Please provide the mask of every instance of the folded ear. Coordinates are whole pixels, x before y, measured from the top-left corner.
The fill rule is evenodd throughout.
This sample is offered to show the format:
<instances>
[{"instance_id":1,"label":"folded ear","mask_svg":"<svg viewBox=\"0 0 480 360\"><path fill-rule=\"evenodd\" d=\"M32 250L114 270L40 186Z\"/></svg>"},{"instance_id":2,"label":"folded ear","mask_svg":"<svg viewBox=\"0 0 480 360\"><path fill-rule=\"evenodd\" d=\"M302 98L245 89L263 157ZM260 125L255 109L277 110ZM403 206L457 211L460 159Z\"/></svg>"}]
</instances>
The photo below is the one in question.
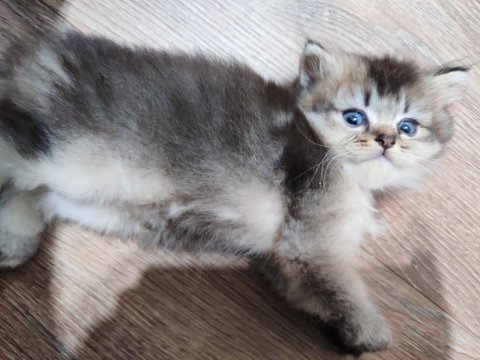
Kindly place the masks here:
<instances>
[{"instance_id":1,"label":"folded ear","mask_svg":"<svg viewBox=\"0 0 480 360\"><path fill-rule=\"evenodd\" d=\"M332 60L332 56L319 44L311 40L308 40L304 48L300 64L300 83L303 88L325 77L328 73L329 64Z\"/></svg>"},{"instance_id":2,"label":"folded ear","mask_svg":"<svg viewBox=\"0 0 480 360\"><path fill-rule=\"evenodd\" d=\"M468 67L456 66L454 67L443 67L435 71L433 75L433 85L439 97L439 101L446 106L451 105L460 99L463 87L465 86L468 80Z\"/></svg>"}]
</instances>

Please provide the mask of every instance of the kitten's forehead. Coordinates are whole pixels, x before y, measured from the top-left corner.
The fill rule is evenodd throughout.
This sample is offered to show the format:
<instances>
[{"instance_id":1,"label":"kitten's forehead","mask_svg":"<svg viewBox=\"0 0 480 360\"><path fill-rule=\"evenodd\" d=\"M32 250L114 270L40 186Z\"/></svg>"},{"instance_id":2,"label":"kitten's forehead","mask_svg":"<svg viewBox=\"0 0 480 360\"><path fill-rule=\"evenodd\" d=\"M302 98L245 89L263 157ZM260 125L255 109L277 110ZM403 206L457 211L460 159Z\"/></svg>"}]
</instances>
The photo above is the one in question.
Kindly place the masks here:
<instances>
[{"instance_id":1,"label":"kitten's forehead","mask_svg":"<svg viewBox=\"0 0 480 360\"><path fill-rule=\"evenodd\" d=\"M364 110L371 115L372 123L395 124L399 118L406 117L418 118L423 121L429 121L430 115L424 100L416 89L421 79L420 69L413 63L394 59L389 56L372 58L362 57L357 57L357 69L362 69L357 74L362 76L355 78L351 77L351 82L345 81L339 86L335 95L334 105L340 110L344 110L348 108L356 108Z\"/></svg>"},{"instance_id":2,"label":"kitten's forehead","mask_svg":"<svg viewBox=\"0 0 480 360\"><path fill-rule=\"evenodd\" d=\"M407 61L400 61L389 56L385 56L380 58L364 58L367 66L367 77L375 87L380 96L393 95L398 98L400 94L399 94L405 87L413 85L419 78L419 73L418 69L414 64Z\"/></svg>"},{"instance_id":3,"label":"kitten's forehead","mask_svg":"<svg viewBox=\"0 0 480 360\"><path fill-rule=\"evenodd\" d=\"M314 103L334 98L340 99L354 97L361 108L380 103L385 106L397 106L400 102L408 108L410 99L420 100L417 93L414 97L412 91L421 80L421 73L418 67L413 63L396 59L389 56L379 57L369 57L350 54L336 54L334 64L329 68L331 77L318 83L316 88L306 94L305 103Z\"/></svg>"},{"instance_id":4,"label":"kitten's forehead","mask_svg":"<svg viewBox=\"0 0 480 360\"><path fill-rule=\"evenodd\" d=\"M376 83L367 81L363 82L344 83L338 87L337 91L332 98L334 106L339 110L344 110L350 108L360 109L365 110L369 109L381 113L406 113L410 111L412 107L416 108L419 103L418 98L412 103L412 96L408 88L400 88L394 93L386 93L382 87L379 88Z\"/></svg>"}]
</instances>

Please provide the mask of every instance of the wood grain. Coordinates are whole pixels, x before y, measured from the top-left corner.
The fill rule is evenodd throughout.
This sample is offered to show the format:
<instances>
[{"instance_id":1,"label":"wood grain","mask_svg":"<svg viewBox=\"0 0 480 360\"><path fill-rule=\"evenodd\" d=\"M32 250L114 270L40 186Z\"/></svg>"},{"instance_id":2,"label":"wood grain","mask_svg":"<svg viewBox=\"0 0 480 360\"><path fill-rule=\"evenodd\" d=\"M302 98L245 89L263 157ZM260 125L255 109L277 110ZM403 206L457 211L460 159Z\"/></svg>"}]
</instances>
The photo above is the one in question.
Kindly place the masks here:
<instances>
[{"instance_id":1,"label":"wood grain","mask_svg":"<svg viewBox=\"0 0 480 360\"><path fill-rule=\"evenodd\" d=\"M399 192L381 198L380 206L388 224L384 236L373 240L365 247L363 269L379 306L392 325L395 340L388 352L365 356L366 359L480 359L480 224L480 164L478 106L480 95L479 69L480 5L478 1L415 0L374 1L253 0L249 1L141 0L4 1L0 2L0 46L3 50L13 39L25 37L33 38L52 26L70 26L132 44L190 52L202 52L242 60L269 78L285 80L295 75L300 51L307 36L320 41L324 46L369 54L392 53L417 60L427 67L453 61L473 65L470 84L464 99L455 110L457 133L429 183L419 192ZM146 252L112 239L104 239L71 225L61 225L52 231L38 257L20 270L0 274L0 359L333 359L340 358L320 333L288 311L270 296L263 281L242 260L211 255L195 256L157 251Z\"/></svg>"}]
</instances>

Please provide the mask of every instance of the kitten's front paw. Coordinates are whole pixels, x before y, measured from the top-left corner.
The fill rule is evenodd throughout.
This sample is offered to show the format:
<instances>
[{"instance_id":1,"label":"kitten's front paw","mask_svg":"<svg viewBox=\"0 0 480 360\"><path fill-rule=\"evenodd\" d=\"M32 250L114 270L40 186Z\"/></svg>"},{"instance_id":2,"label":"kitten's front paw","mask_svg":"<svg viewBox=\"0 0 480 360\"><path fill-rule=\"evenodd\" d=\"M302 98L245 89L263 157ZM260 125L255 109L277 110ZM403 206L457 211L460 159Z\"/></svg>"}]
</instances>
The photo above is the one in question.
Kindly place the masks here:
<instances>
[{"instance_id":1,"label":"kitten's front paw","mask_svg":"<svg viewBox=\"0 0 480 360\"><path fill-rule=\"evenodd\" d=\"M347 354L358 356L365 352L376 352L386 350L391 340L391 333L383 318L373 310L370 310L346 317L343 319L332 324L335 329L335 337L334 341L341 351Z\"/></svg>"}]
</instances>

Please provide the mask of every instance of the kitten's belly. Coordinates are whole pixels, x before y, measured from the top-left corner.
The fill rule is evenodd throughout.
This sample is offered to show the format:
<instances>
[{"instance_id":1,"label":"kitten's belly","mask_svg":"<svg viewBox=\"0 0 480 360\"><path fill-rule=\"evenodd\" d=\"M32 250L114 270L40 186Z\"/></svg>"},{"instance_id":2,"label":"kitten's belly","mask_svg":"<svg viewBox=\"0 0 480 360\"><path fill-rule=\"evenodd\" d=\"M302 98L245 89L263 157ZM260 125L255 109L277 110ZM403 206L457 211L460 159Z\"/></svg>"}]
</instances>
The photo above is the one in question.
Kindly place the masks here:
<instances>
[{"instance_id":1,"label":"kitten's belly","mask_svg":"<svg viewBox=\"0 0 480 360\"><path fill-rule=\"evenodd\" d=\"M254 253L262 253L271 250L284 222L285 213L281 197L274 191L247 193L253 188L249 187L234 195L230 193L208 198L198 198L187 201L170 199L164 202L146 205L123 203L102 204L72 199L51 191L46 192L41 201L42 212L51 220L59 219L74 222L96 231L120 236L124 238L139 239L143 244L152 245L161 244L176 247L178 242L184 246L193 246ZM188 245L189 239L197 243ZM177 233L182 237L177 239ZM214 247L207 245L213 243Z\"/></svg>"},{"instance_id":2,"label":"kitten's belly","mask_svg":"<svg viewBox=\"0 0 480 360\"><path fill-rule=\"evenodd\" d=\"M28 190L41 187L46 189L42 208L50 219L58 218L75 222L100 232L117 234L126 237L153 236L152 243L157 242L167 224L182 222L182 227L187 231L222 241L226 245L243 251L262 252L270 250L285 220L286 206L282 190L253 176L242 181L233 175L204 179L200 176L197 180L169 177L161 167L148 167L141 159L136 162L118 156L105 147L78 143L69 147L57 150L52 158L32 161L28 160L14 169L13 179L17 187ZM158 232L152 235L148 231Z\"/></svg>"}]
</instances>

